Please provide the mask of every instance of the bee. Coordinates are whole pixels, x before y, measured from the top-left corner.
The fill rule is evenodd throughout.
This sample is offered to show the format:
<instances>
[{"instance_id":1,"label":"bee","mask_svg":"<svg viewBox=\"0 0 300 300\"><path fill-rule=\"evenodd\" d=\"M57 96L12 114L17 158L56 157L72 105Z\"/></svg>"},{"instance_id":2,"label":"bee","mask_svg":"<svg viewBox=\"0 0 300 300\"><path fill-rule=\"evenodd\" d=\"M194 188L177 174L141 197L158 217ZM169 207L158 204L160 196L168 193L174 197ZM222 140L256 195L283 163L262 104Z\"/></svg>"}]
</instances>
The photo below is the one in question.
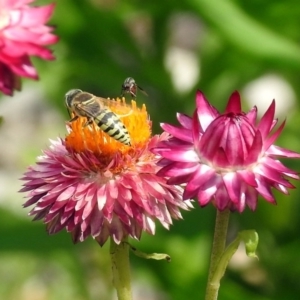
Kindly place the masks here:
<instances>
[{"instance_id":1,"label":"bee","mask_svg":"<svg viewBox=\"0 0 300 300\"><path fill-rule=\"evenodd\" d=\"M137 90L138 89L147 96L149 95L142 89L142 88L138 86L133 78L129 77L128 78L127 77L122 85L121 96L123 96L127 93L130 93L133 98L136 98Z\"/></svg>"},{"instance_id":2,"label":"bee","mask_svg":"<svg viewBox=\"0 0 300 300\"><path fill-rule=\"evenodd\" d=\"M121 121L118 115L113 112L104 104L111 100L105 99L83 91L79 89L72 89L66 93L65 98L65 102L69 112L72 112L76 115L68 122L72 122L81 117L87 117L87 122L83 125L84 127L93 123L94 122L98 125L100 129L106 133L112 138L126 145L131 145L130 137L128 131L125 126Z\"/></svg>"}]
</instances>

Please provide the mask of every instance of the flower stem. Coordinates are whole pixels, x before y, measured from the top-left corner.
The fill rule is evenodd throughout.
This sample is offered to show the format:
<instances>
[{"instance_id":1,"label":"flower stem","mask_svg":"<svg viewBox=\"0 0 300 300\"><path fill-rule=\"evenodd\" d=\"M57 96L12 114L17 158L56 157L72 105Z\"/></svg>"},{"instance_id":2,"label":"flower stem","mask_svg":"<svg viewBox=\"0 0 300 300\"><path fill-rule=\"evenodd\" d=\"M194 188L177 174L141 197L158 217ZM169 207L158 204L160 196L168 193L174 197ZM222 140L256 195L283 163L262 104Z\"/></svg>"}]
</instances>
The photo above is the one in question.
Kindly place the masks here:
<instances>
[{"instance_id":1,"label":"flower stem","mask_svg":"<svg viewBox=\"0 0 300 300\"><path fill-rule=\"evenodd\" d=\"M220 285L220 282L214 283L212 282L213 276L218 264L221 257L225 249L227 233L230 212L227 208L227 210L221 211L217 210L217 214L216 219L214 236L211 255L210 265L205 300L216 300L218 297L218 293Z\"/></svg>"},{"instance_id":2,"label":"flower stem","mask_svg":"<svg viewBox=\"0 0 300 300\"><path fill-rule=\"evenodd\" d=\"M130 272L129 255L129 245L127 242L127 238L122 241L118 246L111 237L110 244L110 251L112 266L113 280L113 284L117 292L118 300L132 300Z\"/></svg>"}]
</instances>

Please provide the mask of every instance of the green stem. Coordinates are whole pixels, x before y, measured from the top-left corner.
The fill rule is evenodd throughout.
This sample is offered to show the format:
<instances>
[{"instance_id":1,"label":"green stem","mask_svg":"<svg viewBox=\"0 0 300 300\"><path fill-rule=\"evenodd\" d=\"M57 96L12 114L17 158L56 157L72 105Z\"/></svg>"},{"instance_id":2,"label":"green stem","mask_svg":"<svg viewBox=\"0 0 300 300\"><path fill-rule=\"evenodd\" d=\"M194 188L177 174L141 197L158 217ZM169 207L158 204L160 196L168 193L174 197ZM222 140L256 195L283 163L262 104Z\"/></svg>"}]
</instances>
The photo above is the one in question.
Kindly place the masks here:
<instances>
[{"instance_id":1,"label":"green stem","mask_svg":"<svg viewBox=\"0 0 300 300\"><path fill-rule=\"evenodd\" d=\"M113 281L114 286L117 292L118 300L132 300L130 272L129 255L129 245L127 241L127 238L122 241L118 246L111 237L110 244L110 252L112 265Z\"/></svg>"},{"instance_id":2,"label":"green stem","mask_svg":"<svg viewBox=\"0 0 300 300\"><path fill-rule=\"evenodd\" d=\"M217 284L212 282L213 276L218 264L221 257L225 249L228 225L230 212L229 210L221 211L217 210L217 214L216 219L214 236L211 255L210 265L205 300L216 300L218 297L218 293L220 285L219 282Z\"/></svg>"}]
</instances>

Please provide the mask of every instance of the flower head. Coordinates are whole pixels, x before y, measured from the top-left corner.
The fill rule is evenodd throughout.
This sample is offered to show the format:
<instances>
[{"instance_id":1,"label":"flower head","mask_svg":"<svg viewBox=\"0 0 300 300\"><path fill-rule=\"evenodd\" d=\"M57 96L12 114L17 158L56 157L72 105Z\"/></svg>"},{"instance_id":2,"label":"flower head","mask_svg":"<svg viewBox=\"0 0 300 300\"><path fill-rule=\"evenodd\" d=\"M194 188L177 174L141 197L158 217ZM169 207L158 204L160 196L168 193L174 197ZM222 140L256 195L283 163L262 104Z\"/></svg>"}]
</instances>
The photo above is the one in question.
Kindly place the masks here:
<instances>
[{"instance_id":1,"label":"flower head","mask_svg":"<svg viewBox=\"0 0 300 300\"><path fill-rule=\"evenodd\" d=\"M54 4L47 5L42 7L30 7L28 4L34 0L0 0L0 90L4 93L10 95L13 93L13 89L20 89L20 81L17 77L25 77L33 79L38 79L37 73L30 60L30 56L36 56L46 60L50 60L54 58L50 50L44 47L47 45L53 44L57 42L58 38L51 33L52 28L44 25L49 19L52 14L54 8Z\"/></svg>"},{"instance_id":2,"label":"flower head","mask_svg":"<svg viewBox=\"0 0 300 300\"><path fill-rule=\"evenodd\" d=\"M26 181L21 192L27 192L28 201L23 206L35 205L29 214L35 216L34 220L43 219L50 234L56 233L64 228L71 233L74 242L83 241L90 235L103 245L108 237L112 237L116 243L120 243L124 237L129 236L136 239L140 239L142 230L154 235L156 218L167 229L172 222L172 218L182 218L179 209L188 209L191 205L182 201L182 188L166 184L166 179L157 176L158 167L156 163L160 157L150 152L149 148L155 147L159 142L167 139L167 134L151 137L151 126L145 106L139 109L133 100L130 107L122 101L109 100L110 110L119 115L122 122L126 127L130 135L131 141L131 146L123 144L109 136L94 123L85 127L86 119L81 117L67 125L69 132L64 140L52 141L50 149L44 151L44 155L38 158L36 165L29 168L22 179Z\"/></svg>"},{"instance_id":3,"label":"flower head","mask_svg":"<svg viewBox=\"0 0 300 300\"><path fill-rule=\"evenodd\" d=\"M274 145L273 144L283 130L284 122L277 130L273 130L277 122L274 118L275 108L274 100L260 121L256 123L257 115L256 106L247 113L242 112L239 92L235 92L231 95L224 113L220 114L205 98L206 97L198 90L196 100L197 107L192 118L182 114L176 115L181 127L177 127L167 124L162 124L162 128L173 136L167 141L162 142L152 151L165 157L159 162L163 166L157 175L169 177L168 184L185 184L183 199L188 199L197 197L200 205L204 206L211 202L221 211L227 208L242 212L247 205L252 211L256 209L258 194L271 203L276 203L272 191L272 187L287 195L287 188L293 188L287 177L299 179L297 173L284 166L277 158L279 157L300 158L300 154Z\"/></svg>"}]
</instances>

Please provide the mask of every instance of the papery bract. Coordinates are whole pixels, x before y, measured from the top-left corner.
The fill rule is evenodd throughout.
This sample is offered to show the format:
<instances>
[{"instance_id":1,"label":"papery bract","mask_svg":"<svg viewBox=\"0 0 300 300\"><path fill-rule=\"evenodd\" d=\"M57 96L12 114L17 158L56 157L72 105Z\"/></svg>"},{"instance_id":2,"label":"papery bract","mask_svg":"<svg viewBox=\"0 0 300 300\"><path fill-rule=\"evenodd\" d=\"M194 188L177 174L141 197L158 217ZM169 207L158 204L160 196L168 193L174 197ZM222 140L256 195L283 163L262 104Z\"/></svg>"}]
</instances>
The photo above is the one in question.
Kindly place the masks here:
<instances>
[{"instance_id":1,"label":"papery bract","mask_svg":"<svg viewBox=\"0 0 300 300\"><path fill-rule=\"evenodd\" d=\"M82 117L68 125L69 133L64 140L52 141L50 149L44 151L44 155L38 158L36 165L29 168L22 179L25 183L22 192L26 192L29 199L23 206L35 205L29 214L34 216L34 220L43 219L50 234L56 233L64 228L71 233L74 242L84 241L90 235L102 246L110 236L118 244L125 238L129 236L135 239L140 239L142 232L155 233L155 220L159 221L164 227L169 228L173 218L181 218L180 208L187 209L191 208L191 203L182 201L182 188L166 184L166 179L157 176L159 155L152 154L149 149L154 147L160 142L168 138L167 134L151 137L151 125L145 107L141 109L136 107L135 101L130 108L122 102L115 102L110 109L121 116L127 116L121 118L130 135L132 147L125 145L110 137L96 125L84 126L86 119Z\"/></svg>"},{"instance_id":2,"label":"papery bract","mask_svg":"<svg viewBox=\"0 0 300 300\"><path fill-rule=\"evenodd\" d=\"M51 51L44 46L53 44L57 42L58 38L52 34L53 28L45 25L52 15L54 8L54 4L38 7L34 7L27 5L34 0L0 0L0 90L6 94L11 95L14 89L20 89L20 81L19 77L25 77L33 79L38 79L38 75L30 60L30 56L36 56L46 60L50 60L55 59Z\"/></svg>"},{"instance_id":3,"label":"papery bract","mask_svg":"<svg viewBox=\"0 0 300 300\"><path fill-rule=\"evenodd\" d=\"M197 198L200 205L204 206L211 202L220 210L229 209L241 212L248 206L255 211L259 194L270 203L276 203L272 191L272 187L288 195L288 188L294 188L287 178L299 179L297 172L291 170L284 166L278 159L279 157L300 158L300 154L274 145L284 126L284 122L274 131L277 121L274 117L275 111L275 102L274 100L259 122L257 122L257 111L256 106L245 114L241 109L240 95L237 91L231 95L224 113L219 113L206 99L202 92L198 91L196 98L196 109L192 117L181 114L176 115L181 126L177 127L169 124L162 124L162 128L172 136L168 141L163 141L156 147L152 151L165 157L159 162L162 168L157 174L161 176L169 177L168 184L184 184L184 199Z\"/></svg>"}]
</instances>

